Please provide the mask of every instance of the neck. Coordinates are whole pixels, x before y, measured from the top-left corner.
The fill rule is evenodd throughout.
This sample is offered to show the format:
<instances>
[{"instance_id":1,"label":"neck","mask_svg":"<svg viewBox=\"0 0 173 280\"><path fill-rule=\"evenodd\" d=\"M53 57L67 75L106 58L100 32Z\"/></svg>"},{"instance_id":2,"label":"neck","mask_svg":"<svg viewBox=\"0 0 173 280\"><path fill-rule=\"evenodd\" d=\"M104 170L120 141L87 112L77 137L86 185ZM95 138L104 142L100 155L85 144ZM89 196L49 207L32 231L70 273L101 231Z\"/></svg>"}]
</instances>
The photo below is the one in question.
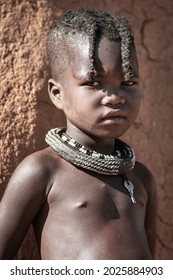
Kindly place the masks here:
<instances>
[{"instance_id":1,"label":"neck","mask_svg":"<svg viewBox=\"0 0 173 280\"><path fill-rule=\"evenodd\" d=\"M79 129L74 126L67 126L67 128L66 133L71 137L81 144L99 153L108 154L108 155L113 153L114 149L114 147L115 139L101 139L87 133Z\"/></svg>"}]
</instances>

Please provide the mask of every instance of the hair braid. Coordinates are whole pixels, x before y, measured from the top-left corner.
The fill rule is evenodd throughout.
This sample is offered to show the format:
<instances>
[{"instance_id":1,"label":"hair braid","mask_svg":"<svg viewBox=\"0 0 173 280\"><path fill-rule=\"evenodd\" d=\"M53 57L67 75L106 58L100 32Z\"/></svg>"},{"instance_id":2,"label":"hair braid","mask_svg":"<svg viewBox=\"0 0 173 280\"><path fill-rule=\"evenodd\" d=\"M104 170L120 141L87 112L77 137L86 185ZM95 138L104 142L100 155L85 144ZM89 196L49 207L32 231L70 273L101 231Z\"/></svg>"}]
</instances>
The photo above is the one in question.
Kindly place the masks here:
<instances>
[{"instance_id":1,"label":"hair braid","mask_svg":"<svg viewBox=\"0 0 173 280\"><path fill-rule=\"evenodd\" d=\"M130 58L131 48L133 43L132 32L130 29L129 24L126 18L117 16L119 17L117 17L114 18L117 30L119 33L121 40L121 53L122 63L122 67L124 78L125 80L129 80L133 75L131 63Z\"/></svg>"},{"instance_id":2,"label":"hair braid","mask_svg":"<svg viewBox=\"0 0 173 280\"><path fill-rule=\"evenodd\" d=\"M94 23L93 23L90 30L89 35L89 54L90 70L90 78L93 79L96 73L94 65L95 48L96 40L97 25Z\"/></svg>"}]
</instances>

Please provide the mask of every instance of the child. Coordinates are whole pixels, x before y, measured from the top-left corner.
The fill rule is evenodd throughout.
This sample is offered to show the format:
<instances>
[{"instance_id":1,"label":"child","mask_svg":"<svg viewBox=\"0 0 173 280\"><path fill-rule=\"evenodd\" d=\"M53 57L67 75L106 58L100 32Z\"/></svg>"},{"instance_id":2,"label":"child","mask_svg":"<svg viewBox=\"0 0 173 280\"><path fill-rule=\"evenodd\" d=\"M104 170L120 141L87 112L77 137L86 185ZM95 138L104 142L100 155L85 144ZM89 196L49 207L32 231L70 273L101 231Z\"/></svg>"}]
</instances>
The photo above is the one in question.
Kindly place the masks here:
<instances>
[{"instance_id":1,"label":"child","mask_svg":"<svg viewBox=\"0 0 173 280\"><path fill-rule=\"evenodd\" d=\"M125 143L119 139L129 128L135 120L139 110L141 101L140 82L136 52L132 32L126 19L110 12L85 9L67 12L58 24L53 27L48 36L48 54L52 75L48 83L48 89L50 97L54 105L65 113L67 122L66 128L51 129L45 137L49 147L27 157L16 169L9 183L0 205L0 259L10 259L14 257L31 223L33 225L41 259L91 259L95 260L108 259L154 259L155 241L156 191L153 177L147 168L139 162L135 162L135 156L133 150Z\"/></svg>"}]
</instances>

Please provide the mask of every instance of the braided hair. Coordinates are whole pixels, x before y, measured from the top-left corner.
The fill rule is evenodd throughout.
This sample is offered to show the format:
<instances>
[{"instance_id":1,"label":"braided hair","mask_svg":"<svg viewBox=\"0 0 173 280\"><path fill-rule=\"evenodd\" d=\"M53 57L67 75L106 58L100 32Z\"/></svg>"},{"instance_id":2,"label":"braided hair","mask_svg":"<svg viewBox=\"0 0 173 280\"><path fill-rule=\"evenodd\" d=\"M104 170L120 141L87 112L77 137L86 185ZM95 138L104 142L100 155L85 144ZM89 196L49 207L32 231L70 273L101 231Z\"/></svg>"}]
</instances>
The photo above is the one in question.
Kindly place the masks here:
<instances>
[{"instance_id":1,"label":"braided hair","mask_svg":"<svg viewBox=\"0 0 173 280\"><path fill-rule=\"evenodd\" d=\"M53 77L59 78L60 79L64 71L68 65L67 60L70 56L70 45L76 44L78 39L85 36L89 37L89 53L90 73L90 77L94 78L95 74L94 61L96 44L97 40L103 37L116 42L120 42L121 46L121 50L122 66L123 76L125 81L129 80L133 75L131 63L130 58L132 45L134 48L134 40L131 28L126 18L111 12L99 10L91 9L83 9L68 11L54 27L50 31L48 35L47 46L48 58Z\"/></svg>"}]
</instances>

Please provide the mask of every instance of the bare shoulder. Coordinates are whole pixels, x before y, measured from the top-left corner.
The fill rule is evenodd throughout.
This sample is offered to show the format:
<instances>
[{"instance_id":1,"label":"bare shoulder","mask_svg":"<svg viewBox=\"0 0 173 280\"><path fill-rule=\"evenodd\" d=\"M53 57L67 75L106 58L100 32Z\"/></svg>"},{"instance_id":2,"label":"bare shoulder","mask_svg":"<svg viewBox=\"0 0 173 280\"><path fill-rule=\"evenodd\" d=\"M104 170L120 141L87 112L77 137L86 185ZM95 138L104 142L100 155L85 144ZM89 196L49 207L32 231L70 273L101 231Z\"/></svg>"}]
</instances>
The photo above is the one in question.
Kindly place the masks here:
<instances>
[{"instance_id":1,"label":"bare shoulder","mask_svg":"<svg viewBox=\"0 0 173 280\"><path fill-rule=\"evenodd\" d=\"M13 174L8 184L6 192L8 192L8 189L13 188L13 190L18 191L18 193L21 189L23 194L24 193L28 195L29 193L36 194L41 194L45 197L48 192L52 182L53 171L55 167L55 163L58 161L55 161L54 154L51 150L50 148L46 148L46 149L36 152L28 156L18 165Z\"/></svg>"},{"instance_id":2,"label":"bare shoulder","mask_svg":"<svg viewBox=\"0 0 173 280\"><path fill-rule=\"evenodd\" d=\"M135 175L139 180L144 187L147 193L149 198L155 198L156 196L156 182L154 177L152 173L145 165L140 162L137 161L134 169Z\"/></svg>"},{"instance_id":3,"label":"bare shoulder","mask_svg":"<svg viewBox=\"0 0 173 280\"><path fill-rule=\"evenodd\" d=\"M50 173L53 167L55 162L55 158L54 153L51 148L47 148L42 150L41 150L31 154L24 159L18 166L16 170L17 171L21 169L25 170L27 174L31 172L32 174L33 175L40 176L43 178L49 174L47 173Z\"/></svg>"}]
</instances>

